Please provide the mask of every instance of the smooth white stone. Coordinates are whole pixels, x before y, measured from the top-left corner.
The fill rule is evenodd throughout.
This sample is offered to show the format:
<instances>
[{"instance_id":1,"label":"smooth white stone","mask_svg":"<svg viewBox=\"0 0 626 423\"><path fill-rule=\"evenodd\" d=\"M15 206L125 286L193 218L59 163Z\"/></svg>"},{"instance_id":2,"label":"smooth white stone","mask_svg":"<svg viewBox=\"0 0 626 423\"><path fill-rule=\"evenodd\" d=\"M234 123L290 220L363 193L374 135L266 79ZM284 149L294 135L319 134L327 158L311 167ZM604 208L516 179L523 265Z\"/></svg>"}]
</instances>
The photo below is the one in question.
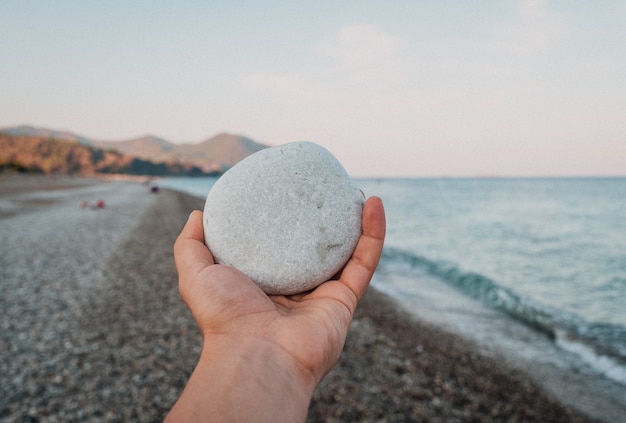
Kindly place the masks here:
<instances>
[{"instance_id":1,"label":"smooth white stone","mask_svg":"<svg viewBox=\"0 0 626 423\"><path fill-rule=\"evenodd\" d=\"M208 194L204 210L204 225L205 241L217 262L234 267L248 276L268 294L288 295L307 291L330 279L343 267L350 257L361 234L361 225L364 196L354 185L339 161L327 150L313 142L296 142L262 150L244 159L220 177Z\"/></svg>"}]
</instances>

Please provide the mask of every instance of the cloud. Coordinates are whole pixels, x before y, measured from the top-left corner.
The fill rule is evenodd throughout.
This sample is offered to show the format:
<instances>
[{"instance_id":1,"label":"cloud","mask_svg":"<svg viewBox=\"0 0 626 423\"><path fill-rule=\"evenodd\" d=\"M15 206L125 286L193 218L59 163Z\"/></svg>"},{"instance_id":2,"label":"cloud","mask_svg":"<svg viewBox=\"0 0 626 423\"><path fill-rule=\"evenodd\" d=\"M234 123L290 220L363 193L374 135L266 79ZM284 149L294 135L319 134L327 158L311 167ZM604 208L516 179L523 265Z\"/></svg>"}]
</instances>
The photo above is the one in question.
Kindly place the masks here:
<instances>
[{"instance_id":1,"label":"cloud","mask_svg":"<svg viewBox=\"0 0 626 423\"><path fill-rule=\"evenodd\" d=\"M510 54L521 57L532 57L546 53L557 47L570 33L570 25L568 19L562 14L553 12L548 9L546 0L521 0L518 4L516 20L495 26L491 31L490 39L482 44L482 49L490 52Z\"/></svg>"},{"instance_id":2,"label":"cloud","mask_svg":"<svg viewBox=\"0 0 626 423\"><path fill-rule=\"evenodd\" d=\"M254 88L268 90L278 93L286 94L290 94L296 91L301 91L304 84L296 75L272 73L259 73L253 74L244 77L244 84Z\"/></svg>"},{"instance_id":3,"label":"cloud","mask_svg":"<svg viewBox=\"0 0 626 423\"><path fill-rule=\"evenodd\" d=\"M327 83L309 78L307 74L287 73L256 73L248 75L243 78L243 83L246 87L283 99L287 104L302 103L325 103L330 101L335 98L334 91Z\"/></svg>"},{"instance_id":4,"label":"cloud","mask_svg":"<svg viewBox=\"0 0 626 423\"><path fill-rule=\"evenodd\" d=\"M401 49L403 43L400 38L387 33L376 26L367 24L352 24L343 27L329 39L319 43L315 46L315 50L321 55L334 59L338 65L354 68L376 65L393 56Z\"/></svg>"},{"instance_id":5,"label":"cloud","mask_svg":"<svg viewBox=\"0 0 626 423\"><path fill-rule=\"evenodd\" d=\"M366 85L370 89L378 85L387 87L404 79L403 71L406 67L399 64L403 61L403 42L401 38L387 33L374 25L364 24L344 25L335 33L326 39L311 46L310 50L310 60L316 65L294 70L290 73L270 72L252 73L243 78L244 86L282 96L296 95L300 98L327 103L331 101L340 101L344 94L362 91L362 85Z\"/></svg>"}]
</instances>

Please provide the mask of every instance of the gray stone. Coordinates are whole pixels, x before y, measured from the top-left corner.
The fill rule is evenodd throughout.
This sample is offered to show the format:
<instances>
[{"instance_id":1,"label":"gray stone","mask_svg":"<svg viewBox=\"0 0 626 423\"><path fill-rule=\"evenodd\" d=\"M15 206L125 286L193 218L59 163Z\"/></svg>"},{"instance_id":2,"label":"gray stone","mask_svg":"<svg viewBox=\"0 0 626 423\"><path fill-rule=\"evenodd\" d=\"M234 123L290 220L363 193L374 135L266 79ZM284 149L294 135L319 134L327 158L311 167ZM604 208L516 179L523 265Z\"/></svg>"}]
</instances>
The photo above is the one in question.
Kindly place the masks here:
<instances>
[{"instance_id":1,"label":"gray stone","mask_svg":"<svg viewBox=\"0 0 626 423\"><path fill-rule=\"evenodd\" d=\"M236 268L248 276L268 294L290 295L310 290L334 276L348 261L361 234L361 224L364 196L353 184L349 176L336 158L324 148L312 142L296 142L262 150L244 159L224 174L213 186L207 197L204 210L204 226L205 240L217 263L225 264Z\"/></svg>"}]
</instances>

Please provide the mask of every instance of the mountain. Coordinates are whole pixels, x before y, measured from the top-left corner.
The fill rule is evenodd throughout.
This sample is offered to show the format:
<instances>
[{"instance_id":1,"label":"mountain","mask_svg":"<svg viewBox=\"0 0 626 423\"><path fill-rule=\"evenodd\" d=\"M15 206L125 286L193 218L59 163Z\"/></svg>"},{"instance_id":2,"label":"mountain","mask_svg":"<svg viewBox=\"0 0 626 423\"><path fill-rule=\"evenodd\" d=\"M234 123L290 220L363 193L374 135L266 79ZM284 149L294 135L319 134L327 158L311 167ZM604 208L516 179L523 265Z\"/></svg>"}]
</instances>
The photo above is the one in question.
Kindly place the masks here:
<instances>
[{"instance_id":1,"label":"mountain","mask_svg":"<svg viewBox=\"0 0 626 423\"><path fill-rule=\"evenodd\" d=\"M174 160L186 164L197 166L207 172L214 171L225 171L247 156L268 147L247 137L225 133L221 133L197 144L175 144L155 136L147 136L126 141L110 142L96 142L95 145L104 148L111 148L124 153L155 162Z\"/></svg>"},{"instance_id":2,"label":"mountain","mask_svg":"<svg viewBox=\"0 0 626 423\"><path fill-rule=\"evenodd\" d=\"M199 167L174 162L157 163L123 154L114 150L107 150L84 145L76 141L68 141L51 138L47 136L19 135L12 135L0 132L0 171L35 172L49 174L74 174L91 175L101 173L114 173L159 176L171 175L192 176L207 175Z\"/></svg>"},{"instance_id":3,"label":"mountain","mask_svg":"<svg viewBox=\"0 0 626 423\"><path fill-rule=\"evenodd\" d=\"M176 145L162 138L151 135L146 136L123 141L95 141L93 144L101 148L113 149L123 153L147 159L161 161L169 159L169 157L165 157L169 151L173 150Z\"/></svg>"},{"instance_id":4,"label":"mountain","mask_svg":"<svg viewBox=\"0 0 626 423\"><path fill-rule=\"evenodd\" d=\"M267 147L267 146L256 142L251 139L242 136L225 133L221 133L198 144L187 144L177 145L174 150L170 153L172 158L186 163L190 163L200 167L206 170L213 169L217 169L224 171L228 169L244 158Z\"/></svg>"},{"instance_id":5,"label":"mountain","mask_svg":"<svg viewBox=\"0 0 626 423\"><path fill-rule=\"evenodd\" d=\"M93 145L93 140L88 138L68 131L47 129L48 128L39 128L27 125L0 129L0 132L5 134L17 136L30 136L51 138L63 141L71 141L86 145Z\"/></svg>"},{"instance_id":6,"label":"mountain","mask_svg":"<svg viewBox=\"0 0 626 423\"><path fill-rule=\"evenodd\" d=\"M225 133L218 134L199 143L175 144L162 138L152 135L120 141L106 141L93 139L67 131L60 131L30 126L19 126L11 128L0 129L0 133L52 138L59 140L76 142L86 146L107 150L111 149L127 155L157 163L162 162L179 162L185 166L201 168L205 173L216 172L223 172L247 156L268 147L244 136Z\"/></svg>"}]
</instances>

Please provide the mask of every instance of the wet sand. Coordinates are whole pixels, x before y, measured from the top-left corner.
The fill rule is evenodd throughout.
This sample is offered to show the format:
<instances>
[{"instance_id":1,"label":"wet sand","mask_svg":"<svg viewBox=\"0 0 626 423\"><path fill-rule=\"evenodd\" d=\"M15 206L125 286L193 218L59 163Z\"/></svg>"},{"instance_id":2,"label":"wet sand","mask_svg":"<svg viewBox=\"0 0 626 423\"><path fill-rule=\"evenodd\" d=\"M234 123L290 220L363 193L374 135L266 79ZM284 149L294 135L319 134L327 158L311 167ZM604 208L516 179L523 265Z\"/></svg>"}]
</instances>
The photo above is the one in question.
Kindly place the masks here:
<instances>
[{"instance_id":1,"label":"wet sand","mask_svg":"<svg viewBox=\"0 0 626 423\"><path fill-rule=\"evenodd\" d=\"M0 307L3 311L0 341L0 421L161 421L182 390L200 352L201 339L192 318L179 297L171 246L192 209L201 209L204 201L166 189L153 195L145 185L127 182L102 182L92 179L0 176ZM339 363L318 388L310 407L309 422L381 421L388 422L426 421L527 422L580 422L593 421L545 392L525 373L484 355L471 343L400 310L398 304L371 288L359 307ZM81 202L93 203L104 199L105 209L80 208Z\"/></svg>"}]
</instances>

